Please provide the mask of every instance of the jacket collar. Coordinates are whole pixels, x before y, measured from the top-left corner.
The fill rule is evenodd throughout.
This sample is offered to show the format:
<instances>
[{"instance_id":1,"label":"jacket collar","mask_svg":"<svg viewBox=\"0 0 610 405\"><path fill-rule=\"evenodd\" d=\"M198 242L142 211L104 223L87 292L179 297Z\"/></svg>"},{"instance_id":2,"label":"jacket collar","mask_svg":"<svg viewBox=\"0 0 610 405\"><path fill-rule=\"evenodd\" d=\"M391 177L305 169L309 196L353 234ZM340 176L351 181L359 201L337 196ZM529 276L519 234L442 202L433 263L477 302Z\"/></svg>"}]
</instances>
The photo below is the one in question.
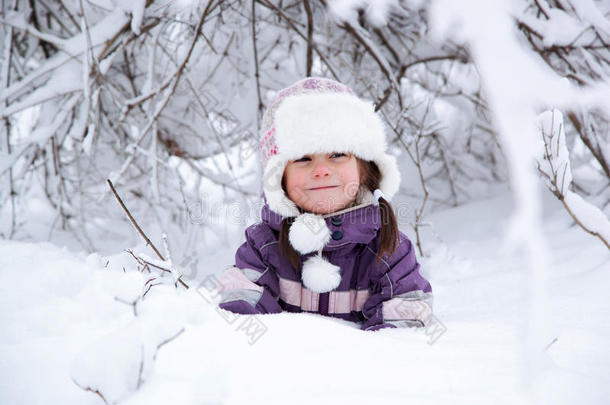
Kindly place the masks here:
<instances>
[{"instance_id":1,"label":"jacket collar","mask_svg":"<svg viewBox=\"0 0 610 405\"><path fill-rule=\"evenodd\" d=\"M378 231L381 225L380 210L379 206L370 201L362 202L363 206L350 211L329 216L324 219L331 233L338 231L342 234L340 239L331 239L326 245L323 250L332 250L350 243L362 243L367 244L376 237ZM265 202L261 210L261 221L265 223L278 233L280 229L283 217L270 209L269 205Z\"/></svg>"}]
</instances>

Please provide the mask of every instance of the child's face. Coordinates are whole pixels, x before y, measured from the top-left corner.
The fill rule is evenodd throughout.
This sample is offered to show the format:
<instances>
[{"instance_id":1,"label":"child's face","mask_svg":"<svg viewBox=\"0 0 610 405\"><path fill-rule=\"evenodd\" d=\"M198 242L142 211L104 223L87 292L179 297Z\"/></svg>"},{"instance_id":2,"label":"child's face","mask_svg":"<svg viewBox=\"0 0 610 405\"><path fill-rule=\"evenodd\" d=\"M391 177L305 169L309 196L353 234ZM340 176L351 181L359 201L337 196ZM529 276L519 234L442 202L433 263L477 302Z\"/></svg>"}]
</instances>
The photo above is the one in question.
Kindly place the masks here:
<instances>
[{"instance_id":1,"label":"child's face","mask_svg":"<svg viewBox=\"0 0 610 405\"><path fill-rule=\"evenodd\" d=\"M355 199L359 186L359 174L357 158L351 154L334 152L326 154L310 154L288 162L284 172L285 185L288 196L293 202L306 211L318 214L328 214L350 206Z\"/></svg>"}]
</instances>

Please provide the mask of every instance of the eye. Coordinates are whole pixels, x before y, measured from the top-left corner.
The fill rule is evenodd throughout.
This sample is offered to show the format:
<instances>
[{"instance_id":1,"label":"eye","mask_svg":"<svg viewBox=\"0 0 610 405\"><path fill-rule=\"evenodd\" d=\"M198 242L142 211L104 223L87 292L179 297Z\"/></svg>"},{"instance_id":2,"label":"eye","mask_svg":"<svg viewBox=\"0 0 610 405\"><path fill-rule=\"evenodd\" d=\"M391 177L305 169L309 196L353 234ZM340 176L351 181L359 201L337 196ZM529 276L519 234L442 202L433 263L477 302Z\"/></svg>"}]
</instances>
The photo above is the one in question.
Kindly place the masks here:
<instances>
[{"instance_id":1,"label":"eye","mask_svg":"<svg viewBox=\"0 0 610 405\"><path fill-rule=\"evenodd\" d=\"M303 157L296 160L293 162L304 162L310 160L312 160L307 156L303 156Z\"/></svg>"},{"instance_id":2,"label":"eye","mask_svg":"<svg viewBox=\"0 0 610 405\"><path fill-rule=\"evenodd\" d=\"M344 153L334 153L331 155L331 159L333 157L339 157L348 156Z\"/></svg>"}]
</instances>

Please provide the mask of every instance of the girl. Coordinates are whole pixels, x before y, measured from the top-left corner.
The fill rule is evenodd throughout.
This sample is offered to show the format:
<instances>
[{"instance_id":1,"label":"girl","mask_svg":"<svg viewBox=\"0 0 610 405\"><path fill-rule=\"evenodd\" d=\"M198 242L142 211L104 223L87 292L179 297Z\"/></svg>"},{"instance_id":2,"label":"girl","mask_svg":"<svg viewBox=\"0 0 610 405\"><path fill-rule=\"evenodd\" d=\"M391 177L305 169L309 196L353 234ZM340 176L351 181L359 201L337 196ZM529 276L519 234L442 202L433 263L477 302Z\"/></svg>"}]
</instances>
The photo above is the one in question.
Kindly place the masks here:
<instances>
[{"instance_id":1,"label":"girl","mask_svg":"<svg viewBox=\"0 0 610 405\"><path fill-rule=\"evenodd\" d=\"M350 88L332 80L320 78L306 78L279 92L269 105L263 119L260 151L264 169L263 178L264 205L261 212L261 221L245 230L246 241L237 249L234 266L227 268L219 278L220 308L242 314L255 314L287 312L311 312L361 323L361 330L371 330L401 326L426 326L432 320L432 296L430 283L421 276L412 243L399 229L389 201L399 188L400 174L394 157L385 153L386 145L383 125L372 104L359 99Z\"/></svg>"}]
</instances>

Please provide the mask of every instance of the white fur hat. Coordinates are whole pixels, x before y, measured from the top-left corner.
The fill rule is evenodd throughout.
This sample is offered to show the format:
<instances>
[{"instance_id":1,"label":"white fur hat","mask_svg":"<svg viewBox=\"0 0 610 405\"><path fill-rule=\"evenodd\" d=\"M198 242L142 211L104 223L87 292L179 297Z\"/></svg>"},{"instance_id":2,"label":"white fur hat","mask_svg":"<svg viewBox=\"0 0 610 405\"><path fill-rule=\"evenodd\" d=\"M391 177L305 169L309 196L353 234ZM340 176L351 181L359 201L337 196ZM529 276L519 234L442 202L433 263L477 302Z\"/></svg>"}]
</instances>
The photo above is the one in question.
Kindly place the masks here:
<instances>
[{"instance_id":1,"label":"white fur hat","mask_svg":"<svg viewBox=\"0 0 610 405\"><path fill-rule=\"evenodd\" d=\"M263 190L270 209L283 217L297 217L290 229L290 242L296 250L303 254L319 250L319 256L315 261L309 260L303 267L303 281L312 291L323 292L335 289L339 282L338 269L329 267L326 272L319 270L322 249L331 237L322 215L308 213L302 214L294 202L288 198L281 185L287 161L297 159L307 154L339 152L351 153L364 160L376 162L381 174L380 189L385 199L390 200L399 189L400 176L395 157L386 153L387 148L384 127L380 117L375 113L373 104L357 97L349 87L330 79L313 77L304 79L280 91L270 103L263 118L260 151L263 168ZM327 274L328 281L312 281L312 274ZM307 272L305 270L313 267L318 269Z\"/></svg>"}]
</instances>

